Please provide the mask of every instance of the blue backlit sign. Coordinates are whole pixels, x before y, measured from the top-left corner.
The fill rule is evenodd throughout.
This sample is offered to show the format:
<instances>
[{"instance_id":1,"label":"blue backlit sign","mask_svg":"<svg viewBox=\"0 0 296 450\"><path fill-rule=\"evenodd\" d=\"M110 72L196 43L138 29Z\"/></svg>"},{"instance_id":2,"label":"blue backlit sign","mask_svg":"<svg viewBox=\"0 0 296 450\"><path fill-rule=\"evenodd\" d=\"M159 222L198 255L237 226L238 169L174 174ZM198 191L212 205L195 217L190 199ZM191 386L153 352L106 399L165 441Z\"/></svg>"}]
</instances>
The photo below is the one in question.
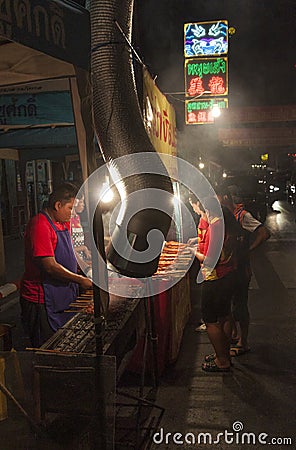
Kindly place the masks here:
<instances>
[{"instance_id":1,"label":"blue backlit sign","mask_svg":"<svg viewBox=\"0 0 296 450\"><path fill-rule=\"evenodd\" d=\"M188 23L184 25L184 51L185 57L202 56L217 56L227 54L228 50L228 21L224 20L219 20L219 21Z\"/></svg>"}]
</instances>

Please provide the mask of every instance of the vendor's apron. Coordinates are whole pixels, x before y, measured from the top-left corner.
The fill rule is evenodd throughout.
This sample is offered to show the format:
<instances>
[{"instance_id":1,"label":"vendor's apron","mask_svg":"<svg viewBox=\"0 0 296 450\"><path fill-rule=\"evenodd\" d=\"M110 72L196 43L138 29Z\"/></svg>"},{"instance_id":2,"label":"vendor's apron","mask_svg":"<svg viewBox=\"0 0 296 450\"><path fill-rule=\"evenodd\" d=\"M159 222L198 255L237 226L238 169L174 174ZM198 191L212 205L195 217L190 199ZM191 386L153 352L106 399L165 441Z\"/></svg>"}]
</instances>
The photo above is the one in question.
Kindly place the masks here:
<instances>
[{"instance_id":1,"label":"vendor's apron","mask_svg":"<svg viewBox=\"0 0 296 450\"><path fill-rule=\"evenodd\" d=\"M71 282L64 282L45 274L43 282L44 292L44 301L49 323L52 329L56 331L64 325L74 314L64 312L76 298L78 293L78 284ZM77 263L73 249L70 234L67 228L63 230L57 229L55 225L46 213L42 212L56 233L57 237L57 242L54 254L56 261L64 267L72 272L77 273Z\"/></svg>"}]
</instances>

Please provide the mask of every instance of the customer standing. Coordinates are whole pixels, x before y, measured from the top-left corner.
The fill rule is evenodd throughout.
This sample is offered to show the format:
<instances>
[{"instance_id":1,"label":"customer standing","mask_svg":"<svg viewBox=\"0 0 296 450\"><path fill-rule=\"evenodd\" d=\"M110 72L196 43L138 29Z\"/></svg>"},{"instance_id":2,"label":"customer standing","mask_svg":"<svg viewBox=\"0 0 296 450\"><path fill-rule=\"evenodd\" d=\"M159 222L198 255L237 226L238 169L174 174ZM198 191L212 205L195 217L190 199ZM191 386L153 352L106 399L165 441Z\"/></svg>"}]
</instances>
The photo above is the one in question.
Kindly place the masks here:
<instances>
[{"instance_id":1,"label":"customer standing","mask_svg":"<svg viewBox=\"0 0 296 450\"><path fill-rule=\"evenodd\" d=\"M266 227L260 222L249 212L245 210L243 203L243 195L241 189L235 185L219 188L218 196L222 204L228 207L233 214L240 225L243 231L240 244L238 250L238 262L236 286L233 298L232 308L233 321L239 325L234 327L237 332L237 336L238 342L232 346L230 352L232 356L241 356L250 350L248 339L250 319L248 304L248 298L249 286L252 274L250 262L250 252L259 246L270 237L270 233Z\"/></svg>"},{"instance_id":2,"label":"customer standing","mask_svg":"<svg viewBox=\"0 0 296 450\"><path fill-rule=\"evenodd\" d=\"M203 203L208 218L209 226L206 232L203 252L196 251L196 256L201 263L201 269L204 279L202 286L202 316L206 326L209 338L214 348L215 353L205 357L205 361L202 365L202 369L207 372L226 372L230 370L230 343L232 327L231 322L231 300L234 292L236 264L237 240L239 232L239 228L235 219L228 209L222 207L223 214L218 200L215 197L206 199ZM223 224L223 219L225 229L223 245L219 241ZM214 262L218 255L219 259L215 265Z\"/></svg>"},{"instance_id":3,"label":"customer standing","mask_svg":"<svg viewBox=\"0 0 296 450\"><path fill-rule=\"evenodd\" d=\"M189 198L189 202L192 207L193 211L200 217L199 222L197 228L197 237L195 238L191 238L188 240L188 244L191 245L196 243L198 244L198 248L201 253L203 253L203 249L205 240L206 231L209 225L208 223L208 219L205 211L204 208L199 200L195 195L191 194Z\"/></svg>"},{"instance_id":4,"label":"customer standing","mask_svg":"<svg viewBox=\"0 0 296 450\"><path fill-rule=\"evenodd\" d=\"M197 228L197 237L188 239L187 243L190 245L197 244L197 249L200 253L204 253L204 248L206 233L209 225L207 216L203 206L200 201L195 195L191 193L189 197L189 202L194 212L199 216L199 220ZM196 277L200 269L200 264L197 258L192 265L190 275L193 267L195 269L193 273L194 278L193 282L196 287ZM201 318L201 321L194 331L206 331L206 325ZM196 260L197 266L195 263Z\"/></svg>"},{"instance_id":5,"label":"customer standing","mask_svg":"<svg viewBox=\"0 0 296 450\"><path fill-rule=\"evenodd\" d=\"M28 333L33 346L38 347L69 320L71 316L64 312L77 297L78 285L85 289L92 287L92 282L87 278L77 274L77 263L74 252L69 231L71 214L77 190L71 183L65 183L57 188L50 196L48 206L29 221L25 233L25 271L21 281L20 296L22 319L25 329Z\"/></svg>"}]
</instances>

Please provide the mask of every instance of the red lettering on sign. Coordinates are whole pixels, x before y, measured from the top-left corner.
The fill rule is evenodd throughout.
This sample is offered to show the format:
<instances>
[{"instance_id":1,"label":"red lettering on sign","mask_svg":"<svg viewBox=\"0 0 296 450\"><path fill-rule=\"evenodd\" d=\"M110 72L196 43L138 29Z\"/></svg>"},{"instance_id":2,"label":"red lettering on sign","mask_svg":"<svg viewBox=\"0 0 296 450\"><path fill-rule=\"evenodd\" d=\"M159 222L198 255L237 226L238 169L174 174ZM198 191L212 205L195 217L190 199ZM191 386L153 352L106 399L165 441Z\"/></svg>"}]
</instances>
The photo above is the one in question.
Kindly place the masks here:
<instances>
[{"instance_id":1,"label":"red lettering on sign","mask_svg":"<svg viewBox=\"0 0 296 450\"><path fill-rule=\"evenodd\" d=\"M188 91L189 95L191 96L202 95L205 90L203 86L203 82L201 78L199 77L195 77L190 80L190 85Z\"/></svg>"},{"instance_id":2,"label":"red lettering on sign","mask_svg":"<svg viewBox=\"0 0 296 450\"><path fill-rule=\"evenodd\" d=\"M223 78L216 76L212 76L214 77L211 77L208 84L211 92L213 94L224 94L226 90L224 85L224 81Z\"/></svg>"}]
</instances>

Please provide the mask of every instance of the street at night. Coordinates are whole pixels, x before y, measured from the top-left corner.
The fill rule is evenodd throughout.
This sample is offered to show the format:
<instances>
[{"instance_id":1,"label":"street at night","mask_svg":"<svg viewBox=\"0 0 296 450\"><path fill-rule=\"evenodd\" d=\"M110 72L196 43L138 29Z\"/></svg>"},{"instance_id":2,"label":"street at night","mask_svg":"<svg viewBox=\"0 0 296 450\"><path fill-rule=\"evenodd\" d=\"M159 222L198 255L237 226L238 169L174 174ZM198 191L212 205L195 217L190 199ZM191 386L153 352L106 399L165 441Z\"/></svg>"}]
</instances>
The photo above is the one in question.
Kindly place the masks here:
<instances>
[{"instance_id":1,"label":"street at night","mask_svg":"<svg viewBox=\"0 0 296 450\"><path fill-rule=\"evenodd\" d=\"M210 352L210 345L205 332L195 332L196 322L193 315L186 330L181 353L178 362L168 373L161 385L158 402L166 408L166 414L162 425L165 433L183 433L183 440L186 433L192 432L197 438L198 433L205 432L211 433L213 442L218 434L228 430L233 431L232 426L237 421L242 422L244 432L254 433L258 437L260 433L268 433L267 444L272 437L290 437L294 442L295 386L295 309L296 279L294 259L296 247L295 214L284 202L277 206L280 214L269 214L266 223L272 233L271 238L252 255L253 276L249 296L251 312L250 341L251 349L249 353L233 359L234 366L231 375L206 375L201 372L200 367L204 355ZM256 441L256 445L237 445L233 443L233 448L263 448L263 444ZM152 448L179 448L172 444L172 436L169 436L170 445L165 446L165 436L162 444ZM230 446L221 442L218 447L224 450ZM285 448L283 441L279 441L275 448ZM201 445L201 448L211 448L211 445Z\"/></svg>"},{"instance_id":2,"label":"street at night","mask_svg":"<svg viewBox=\"0 0 296 450\"><path fill-rule=\"evenodd\" d=\"M0 13L0 450L171 450L179 448L260 449L267 445L280 449L295 448L296 384L296 267L296 119L295 0L215 0L209 1L145 0L1 0Z\"/></svg>"},{"instance_id":3,"label":"street at night","mask_svg":"<svg viewBox=\"0 0 296 450\"><path fill-rule=\"evenodd\" d=\"M271 238L252 254L253 276L249 293L251 313L250 340L251 350L247 354L233 359L233 368L231 374L203 374L200 368L204 355L211 351L206 332L196 332L195 328L200 316L200 299L198 294L192 301L192 314L184 332L184 336L178 360L175 365L168 367L161 379L155 403L166 409L161 423L164 433L171 433L165 445L165 434L160 445L156 444L150 448L172 449L178 447L172 440L173 433L182 433L184 438L187 433L193 433L197 439L198 433L211 433L213 442L218 433L228 430L232 431L232 424L238 421L242 422L246 433L254 433L257 437L261 432L268 435L267 444L271 438L286 438L295 439L294 419L295 415L295 317L296 283L295 267L296 233L295 227L296 213L286 202L278 202L275 207L278 212L269 212L266 223L271 232ZM29 433L26 421L18 412L18 419L13 426L2 425L4 442L11 442L2 449L29 448L63 449L68 447L47 443L47 447L38 447ZM12 295L11 304L1 315L3 323L16 323L13 331L14 345L17 350L22 350L30 343L24 337L20 317L20 310L17 296ZM7 245L9 262L13 271L20 272L21 267L15 267L15 259L10 257L20 251L22 243L18 240L12 240ZM257 441L256 445L244 446L234 448L262 448L262 444ZM21 447L20 436L22 441L31 443L29 447ZM221 442L219 448L228 448L230 444L223 446ZM283 445L274 445L274 448L283 448ZM201 446L205 448L211 448L210 444ZM157 435L157 440L161 439L161 435Z\"/></svg>"}]
</instances>

